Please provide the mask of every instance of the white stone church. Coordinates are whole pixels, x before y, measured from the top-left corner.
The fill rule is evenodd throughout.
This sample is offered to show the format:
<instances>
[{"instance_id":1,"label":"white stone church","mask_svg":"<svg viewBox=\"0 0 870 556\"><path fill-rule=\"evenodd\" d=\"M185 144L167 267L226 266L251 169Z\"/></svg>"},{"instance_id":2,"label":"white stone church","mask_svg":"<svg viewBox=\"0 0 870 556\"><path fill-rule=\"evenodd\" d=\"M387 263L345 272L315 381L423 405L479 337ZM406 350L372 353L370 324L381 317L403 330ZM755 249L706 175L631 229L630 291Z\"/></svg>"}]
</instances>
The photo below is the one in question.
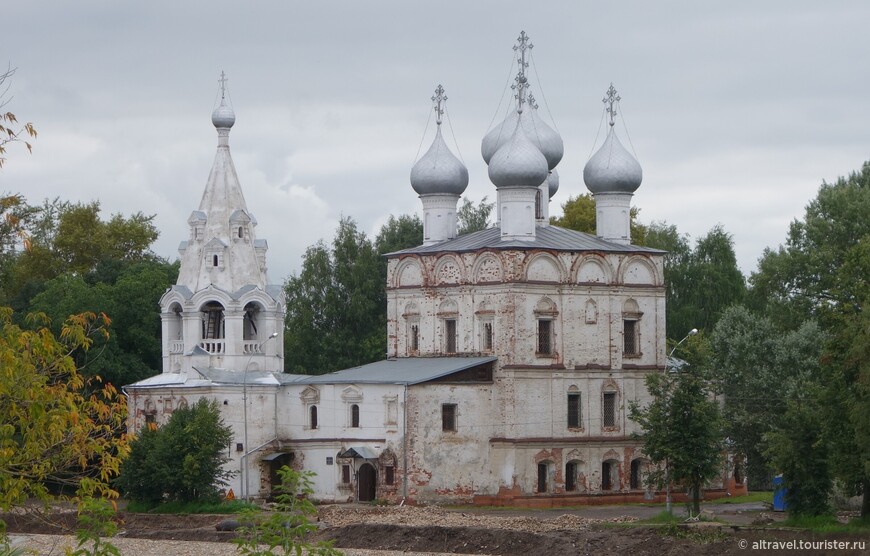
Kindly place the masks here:
<instances>
[{"instance_id":1,"label":"white stone church","mask_svg":"<svg viewBox=\"0 0 870 556\"><path fill-rule=\"evenodd\" d=\"M482 153L497 194L497 226L457 238L456 207L470 177L442 139L443 89L433 97L437 129L434 143L412 168L410 182L423 204L424 244L388 255L388 359L320 376L283 373L284 292L267 278L267 241L255 237L256 218L248 210L229 150L228 137L236 118L223 95L211 118L218 135L218 150L199 207L189 216L190 236L180 244L181 264L178 280L161 298L163 373L124 388L129 396L129 430L136 431L149 422L164 423L175 409L204 397L216 399L235 435L228 451L235 476L230 485L237 497L267 498L282 464L316 472L314 498L325 501L454 502L540 506L650 498L642 479L647 465L640 445L631 435L640 430L628 417L629 401L649 402L643 378L666 368L664 252L629 244L630 201L642 178L641 166L621 144L613 129L615 90L608 91L610 126L606 141L584 168L584 179L596 202L597 232L595 236L549 225L548 202L559 187L555 168L563 154L562 138L538 116L525 76L527 36L520 35L514 111L483 138Z\"/></svg>"}]
</instances>

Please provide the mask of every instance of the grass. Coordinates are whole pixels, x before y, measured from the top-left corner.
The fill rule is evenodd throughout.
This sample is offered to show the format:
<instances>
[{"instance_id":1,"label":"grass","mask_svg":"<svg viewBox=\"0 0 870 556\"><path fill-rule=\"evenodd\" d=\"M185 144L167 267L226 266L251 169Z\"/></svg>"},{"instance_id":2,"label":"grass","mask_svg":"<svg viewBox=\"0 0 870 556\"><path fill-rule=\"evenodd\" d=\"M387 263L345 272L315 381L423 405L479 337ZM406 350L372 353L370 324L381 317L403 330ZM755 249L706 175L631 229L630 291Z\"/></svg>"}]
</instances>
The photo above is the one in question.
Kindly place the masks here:
<instances>
[{"instance_id":1,"label":"grass","mask_svg":"<svg viewBox=\"0 0 870 556\"><path fill-rule=\"evenodd\" d=\"M858 518L853 519L845 524L838 522L835 516L831 515L823 515L819 516L790 516L780 524L786 527L791 527L823 533L843 532L850 533L861 533L865 534L870 533L870 517Z\"/></svg>"},{"instance_id":2,"label":"grass","mask_svg":"<svg viewBox=\"0 0 870 556\"><path fill-rule=\"evenodd\" d=\"M769 491L763 491L759 492L753 492L744 496L726 497L716 499L702 502L706 504L736 504L741 503L764 502L772 504L773 500L773 493Z\"/></svg>"},{"instance_id":3,"label":"grass","mask_svg":"<svg viewBox=\"0 0 870 556\"><path fill-rule=\"evenodd\" d=\"M129 502L126 508L127 512L142 513L167 514L233 514L238 513L244 509L254 506L247 502L236 500L230 501L210 502L206 501L184 502L175 501L156 505L139 502Z\"/></svg>"}]
</instances>

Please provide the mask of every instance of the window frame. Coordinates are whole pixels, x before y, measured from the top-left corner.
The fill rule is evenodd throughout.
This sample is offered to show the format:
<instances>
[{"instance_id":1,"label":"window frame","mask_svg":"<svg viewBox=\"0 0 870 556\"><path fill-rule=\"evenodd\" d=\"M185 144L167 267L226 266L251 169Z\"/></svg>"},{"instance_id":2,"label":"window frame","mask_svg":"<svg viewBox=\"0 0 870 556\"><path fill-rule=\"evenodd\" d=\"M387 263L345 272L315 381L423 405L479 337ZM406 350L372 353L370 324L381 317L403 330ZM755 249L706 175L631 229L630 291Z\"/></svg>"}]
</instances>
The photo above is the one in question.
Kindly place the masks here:
<instances>
[{"instance_id":1,"label":"window frame","mask_svg":"<svg viewBox=\"0 0 870 556\"><path fill-rule=\"evenodd\" d=\"M458 318L453 317L443 319L443 336L444 354L454 354L458 353Z\"/></svg>"},{"instance_id":2,"label":"window frame","mask_svg":"<svg viewBox=\"0 0 870 556\"><path fill-rule=\"evenodd\" d=\"M618 391L612 390L604 390L602 393L601 420L603 430L617 430L619 427L617 416L617 410L619 398ZM608 398L612 399L612 403L608 404Z\"/></svg>"},{"instance_id":3,"label":"window frame","mask_svg":"<svg viewBox=\"0 0 870 556\"><path fill-rule=\"evenodd\" d=\"M550 317L543 317L539 316L536 320L536 356L541 357L552 357L555 355L554 336L554 319ZM542 330L542 324L546 323L546 331ZM542 341L546 341L546 345L542 345Z\"/></svg>"},{"instance_id":4,"label":"window frame","mask_svg":"<svg viewBox=\"0 0 870 556\"><path fill-rule=\"evenodd\" d=\"M636 358L642 355L640 347L640 319L632 317L623 317L623 357L630 358ZM629 335L629 328L631 332Z\"/></svg>"},{"instance_id":5,"label":"window frame","mask_svg":"<svg viewBox=\"0 0 870 556\"><path fill-rule=\"evenodd\" d=\"M442 432L458 432L458 404L454 403L443 403L441 406L442 428Z\"/></svg>"},{"instance_id":6,"label":"window frame","mask_svg":"<svg viewBox=\"0 0 870 556\"><path fill-rule=\"evenodd\" d=\"M582 416L582 394L578 391L569 391L567 394L567 427L570 429L583 429ZM572 424L572 416L576 418ZM574 404L571 403L576 400Z\"/></svg>"}]
</instances>

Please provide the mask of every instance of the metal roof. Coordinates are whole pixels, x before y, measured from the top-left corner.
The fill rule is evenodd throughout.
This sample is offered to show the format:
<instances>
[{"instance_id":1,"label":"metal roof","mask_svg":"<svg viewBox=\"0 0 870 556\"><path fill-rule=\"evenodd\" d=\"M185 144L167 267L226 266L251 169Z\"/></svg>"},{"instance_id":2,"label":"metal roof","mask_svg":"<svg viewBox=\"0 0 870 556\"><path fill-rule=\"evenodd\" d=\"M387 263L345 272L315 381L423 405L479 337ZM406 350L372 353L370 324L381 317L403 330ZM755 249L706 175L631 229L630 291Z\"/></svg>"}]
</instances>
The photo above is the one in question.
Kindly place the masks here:
<instances>
[{"instance_id":1,"label":"metal roof","mask_svg":"<svg viewBox=\"0 0 870 556\"><path fill-rule=\"evenodd\" d=\"M279 375L282 383L321 384L400 384L411 385L418 384L446 376L459 371L498 360L495 356L479 357L407 357L390 359L322 375Z\"/></svg>"},{"instance_id":2,"label":"metal roof","mask_svg":"<svg viewBox=\"0 0 870 556\"><path fill-rule=\"evenodd\" d=\"M507 250L508 249L521 250L542 249L560 251L588 251L634 253L661 254L667 253L662 250L639 246L620 244L589 234L555 226L542 226L536 228L536 235L533 241L501 240L501 232L499 226L461 236L431 245L411 248L385 255L391 257L409 254L435 254L445 252L466 252L487 249Z\"/></svg>"}]
</instances>

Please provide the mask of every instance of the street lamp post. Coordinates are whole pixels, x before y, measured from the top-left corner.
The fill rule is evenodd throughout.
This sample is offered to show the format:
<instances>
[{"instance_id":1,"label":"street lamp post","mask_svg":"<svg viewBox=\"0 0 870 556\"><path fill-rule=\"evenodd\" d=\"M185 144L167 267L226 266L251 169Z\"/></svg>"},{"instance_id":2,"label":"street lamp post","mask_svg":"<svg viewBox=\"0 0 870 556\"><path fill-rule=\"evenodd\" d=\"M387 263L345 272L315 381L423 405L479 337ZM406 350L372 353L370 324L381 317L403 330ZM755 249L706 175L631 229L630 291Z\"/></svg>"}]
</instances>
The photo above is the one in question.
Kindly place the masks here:
<instances>
[{"instance_id":1,"label":"street lamp post","mask_svg":"<svg viewBox=\"0 0 870 556\"><path fill-rule=\"evenodd\" d=\"M243 379L243 424L244 428L243 437L243 451L240 460L240 477L242 489L241 495L243 500L247 500L248 496L248 472L246 466L246 458L248 449L248 445L247 388L248 368L254 356L261 351L263 346L269 341L278 336L278 332L273 332L268 338L261 342L252 350L244 368Z\"/></svg>"},{"instance_id":2,"label":"street lamp post","mask_svg":"<svg viewBox=\"0 0 870 556\"><path fill-rule=\"evenodd\" d=\"M666 460L665 474L666 492L666 510L669 514L672 513L672 507L671 488L669 472L670 466L669 460ZM669 369L669 363L676 349L688 338L698 333L698 329L694 328L689 331L690 332L673 347L668 356L665 363L665 371L666 377Z\"/></svg>"}]
</instances>

